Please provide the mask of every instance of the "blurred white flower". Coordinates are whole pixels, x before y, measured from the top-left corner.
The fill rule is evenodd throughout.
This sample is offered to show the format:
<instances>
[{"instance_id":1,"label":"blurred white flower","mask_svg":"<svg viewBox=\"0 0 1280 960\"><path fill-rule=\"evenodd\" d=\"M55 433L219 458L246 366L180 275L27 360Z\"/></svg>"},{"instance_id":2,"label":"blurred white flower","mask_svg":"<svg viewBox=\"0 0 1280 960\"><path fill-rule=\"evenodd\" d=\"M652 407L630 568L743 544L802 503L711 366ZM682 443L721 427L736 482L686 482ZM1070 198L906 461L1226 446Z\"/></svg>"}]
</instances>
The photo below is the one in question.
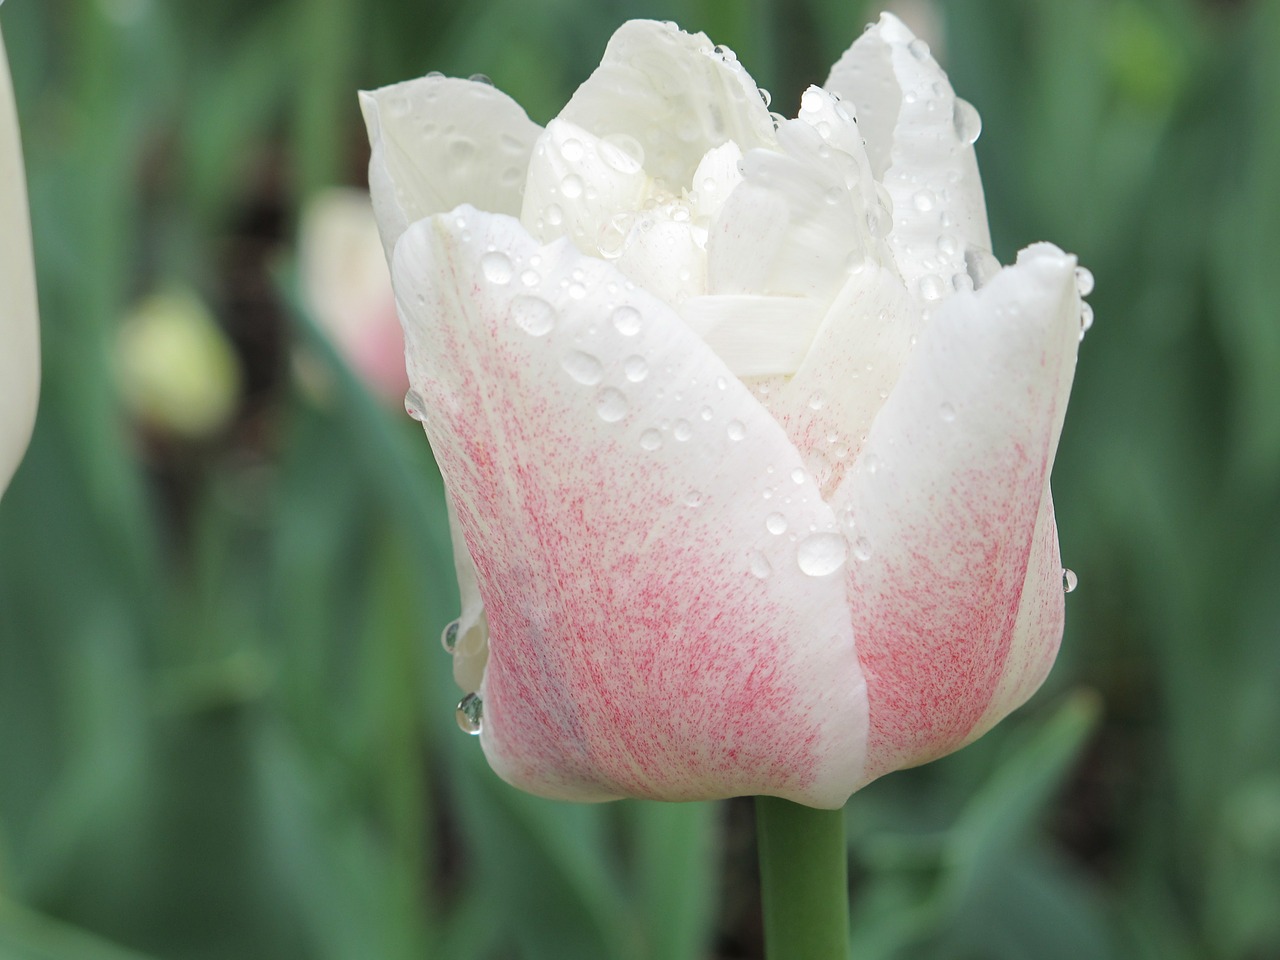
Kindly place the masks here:
<instances>
[{"instance_id":1,"label":"blurred white flower","mask_svg":"<svg viewBox=\"0 0 1280 960\"><path fill-rule=\"evenodd\" d=\"M387 266L368 194L355 189L337 188L317 193L303 210L299 239L299 264L301 291L307 309L352 369L372 392L395 406L401 404L409 384L405 368L403 338L392 295Z\"/></svg>"}]
</instances>

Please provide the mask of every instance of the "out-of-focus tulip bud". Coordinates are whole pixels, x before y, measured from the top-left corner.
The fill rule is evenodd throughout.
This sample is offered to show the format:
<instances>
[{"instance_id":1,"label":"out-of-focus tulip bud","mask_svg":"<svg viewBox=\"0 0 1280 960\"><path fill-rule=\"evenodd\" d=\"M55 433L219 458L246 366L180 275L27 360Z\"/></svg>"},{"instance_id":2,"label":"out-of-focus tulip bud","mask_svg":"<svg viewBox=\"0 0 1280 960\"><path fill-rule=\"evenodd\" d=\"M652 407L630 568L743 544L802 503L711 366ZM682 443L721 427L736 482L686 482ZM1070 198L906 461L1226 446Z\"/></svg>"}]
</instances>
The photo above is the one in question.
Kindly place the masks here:
<instances>
[{"instance_id":1,"label":"out-of-focus tulip bud","mask_svg":"<svg viewBox=\"0 0 1280 960\"><path fill-rule=\"evenodd\" d=\"M203 439L221 430L233 414L239 399L241 382L240 366L232 346L204 303L191 291L177 290L154 294L141 301L122 323L117 336L116 355L119 387L127 409L141 422L160 433L186 439Z\"/></svg>"}]
</instances>

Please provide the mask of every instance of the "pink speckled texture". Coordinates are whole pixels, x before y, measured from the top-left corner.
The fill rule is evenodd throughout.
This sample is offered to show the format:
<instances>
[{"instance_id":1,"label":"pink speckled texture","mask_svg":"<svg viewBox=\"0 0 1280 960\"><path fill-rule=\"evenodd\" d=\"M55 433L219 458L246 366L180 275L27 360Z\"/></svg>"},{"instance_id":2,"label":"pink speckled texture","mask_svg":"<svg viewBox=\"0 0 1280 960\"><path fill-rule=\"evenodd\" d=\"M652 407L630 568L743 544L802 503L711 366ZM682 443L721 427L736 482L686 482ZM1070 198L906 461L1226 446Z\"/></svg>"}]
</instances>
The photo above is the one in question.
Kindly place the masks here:
<instances>
[{"instance_id":1,"label":"pink speckled texture","mask_svg":"<svg viewBox=\"0 0 1280 960\"><path fill-rule=\"evenodd\" d=\"M1035 537L1040 511L1052 511L1047 485L1077 351L1079 303L1074 284L1075 259L1042 244L976 294L951 298L940 307L880 412L856 466L832 500L852 518L851 536L861 538L867 558L848 567L854 624L872 707L867 779L944 755L970 740L1000 687L1006 666L1020 671L1012 687L1024 700L1051 664L1062 631L1063 589L1051 517Z\"/></svg>"},{"instance_id":2,"label":"pink speckled texture","mask_svg":"<svg viewBox=\"0 0 1280 960\"><path fill-rule=\"evenodd\" d=\"M627 796L689 799L765 792L831 808L842 804L862 771L866 705L843 576L808 577L797 568L793 541L767 531L764 518L785 500L792 531L834 529L836 520L811 479L799 485L789 475L803 464L784 432L670 308L635 288L604 262L580 255L564 242L539 249L515 221L463 209L412 226L397 247L393 272L412 357L411 380L430 410L427 428L479 574L490 630L490 657L481 691L485 706L482 742L494 769L517 786L548 796L590 800ZM543 337L527 334L513 319L532 294L557 307L556 327ZM504 285L484 281L479 262L489 247L506 253L514 272ZM561 364L578 351L596 356L601 364L598 383L580 384ZM644 320L639 334L626 337L609 320L619 304L634 304ZM608 423L596 411L604 390L622 391L628 410ZM757 553L773 568L763 580L751 573ZM636 383L633 357L643 357L649 373ZM647 430L662 440L658 450L646 449ZM531 286L520 278L530 268L539 275Z\"/></svg>"}]
</instances>

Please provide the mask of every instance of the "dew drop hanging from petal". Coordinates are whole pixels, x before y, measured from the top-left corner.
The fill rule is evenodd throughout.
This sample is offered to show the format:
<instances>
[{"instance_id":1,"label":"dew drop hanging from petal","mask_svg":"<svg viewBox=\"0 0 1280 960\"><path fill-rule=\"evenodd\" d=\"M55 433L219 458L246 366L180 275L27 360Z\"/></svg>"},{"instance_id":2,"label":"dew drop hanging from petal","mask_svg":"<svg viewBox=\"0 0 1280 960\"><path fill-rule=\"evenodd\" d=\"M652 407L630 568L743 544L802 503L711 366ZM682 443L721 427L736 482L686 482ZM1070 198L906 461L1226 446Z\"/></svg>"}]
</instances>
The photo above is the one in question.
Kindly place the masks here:
<instances>
[{"instance_id":1,"label":"dew drop hanging from petal","mask_svg":"<svg viewBox=\"0 0 1280 960\"><path fill-rule=\"evenodd\" d=\"M469 693L459 701L456 709L455 716L460 729L473 736L481 733L483 722L483 700L475 693Z\"/></svg>"}]
</instances>

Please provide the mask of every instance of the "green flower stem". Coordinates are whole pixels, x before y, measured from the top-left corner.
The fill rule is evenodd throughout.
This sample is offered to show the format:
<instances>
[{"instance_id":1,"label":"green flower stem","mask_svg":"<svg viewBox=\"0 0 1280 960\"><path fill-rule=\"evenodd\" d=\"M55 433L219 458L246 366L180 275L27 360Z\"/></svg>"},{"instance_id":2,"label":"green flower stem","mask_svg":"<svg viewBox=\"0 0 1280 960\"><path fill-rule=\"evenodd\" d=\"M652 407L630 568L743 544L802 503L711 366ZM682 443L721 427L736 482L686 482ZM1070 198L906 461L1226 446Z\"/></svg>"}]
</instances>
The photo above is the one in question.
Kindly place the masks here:
<instances>
[{"instance_id":1,"label":"green flower stem","mask_svg":"<svg viewBox=\"0 0 1280 960\"><path fill-rule=\"evenodd\" d=\"M849 960L849 905L843 811L817 810L774 797L757 797L755 805L761 876L766 955L767 960Z\"/></svg>"}]
</instances>

